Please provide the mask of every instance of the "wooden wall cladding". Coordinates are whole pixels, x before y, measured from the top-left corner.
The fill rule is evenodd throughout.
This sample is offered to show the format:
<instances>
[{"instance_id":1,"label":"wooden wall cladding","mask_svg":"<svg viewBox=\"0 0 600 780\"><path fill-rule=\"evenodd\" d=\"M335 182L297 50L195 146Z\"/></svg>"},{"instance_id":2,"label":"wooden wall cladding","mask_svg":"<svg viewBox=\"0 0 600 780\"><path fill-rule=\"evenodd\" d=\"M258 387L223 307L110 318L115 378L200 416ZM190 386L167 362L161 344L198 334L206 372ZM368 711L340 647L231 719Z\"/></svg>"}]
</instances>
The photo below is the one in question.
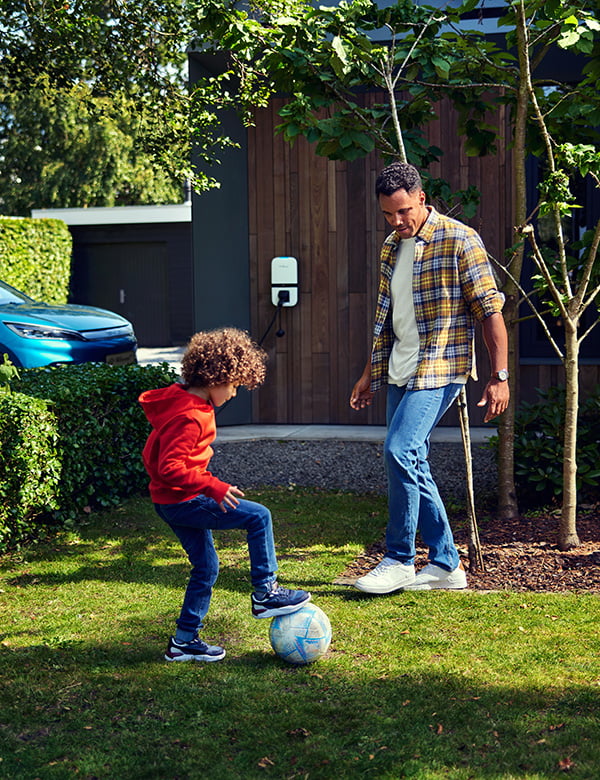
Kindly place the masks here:
<instances>
[{"instance_id":1,"label":"wooden wall cladding","mask_svg":"<svg viewBox=\"0 0 600 780\"><path fill-rule=\"evenodd\" d=\"M374 154L354 162L335 162L319 157L303 138L290 147L274 130L283 100L274 100L267 109L258 110L248 136L251 318L253 335L258 338L264 333L276 310L271 301L270 272L271 258L281 255L297 257L299 269L299 301L297 307L286 307L263 343L271 358L266 384L254 394L253 418L256 423L318 424L385 424L385 392L380 392L369 411L355 412L349 406L349 395L369 356L377 285L380 245L389 231L374 198L374 180L384 163ZM481 188L481 207L471 223L481 234L489 252L499 258L512 242L512 200L510 154L502 142L495 157L475 158L465 156L456 128L456 118L450 105L441 103L437 120L426 129L432 143L449 150L430 172L444 177L457 189L473 184ZM483 413L476 405L485 382L469 383L468 392L471 424L481 424ZM481 377L489 376L489 364L479 336L477 350ZM456 426L459 417L452 408L442 423ZM504 107L499 107L496 123L505 127ZM286 333L281 338L275 335L280 326Z\"/></svg>"}]
</instances>

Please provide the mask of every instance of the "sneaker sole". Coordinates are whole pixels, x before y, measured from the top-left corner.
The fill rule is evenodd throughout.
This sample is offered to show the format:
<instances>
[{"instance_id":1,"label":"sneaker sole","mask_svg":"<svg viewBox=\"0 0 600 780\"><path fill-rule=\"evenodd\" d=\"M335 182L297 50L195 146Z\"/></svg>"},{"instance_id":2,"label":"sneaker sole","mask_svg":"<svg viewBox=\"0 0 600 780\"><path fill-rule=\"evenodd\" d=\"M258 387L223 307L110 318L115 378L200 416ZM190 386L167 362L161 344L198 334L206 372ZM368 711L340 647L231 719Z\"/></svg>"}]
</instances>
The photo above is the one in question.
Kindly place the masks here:
<instances>
[{"instance_id":1,"label":"sneaker sole","mask_svg":"<svg viewBox=\"0 0 600 780\"><path fill-rule=\"evenodd\" d=\"M168 662L187 662L191 661L204 662L214 662L222 660L226 654L224 651L222 654L215 656L209 656L189 655L183 654L179 656L175 657L171 657L165 654L164 659Z\"/></svg>"},{"instance_id":2,"label":"sneaker sole","mask_svg":"<svg viewBox=\"0 0 600 780\"><path fill-rule=\"evenodd\" d=\"M253 608L252 612L253 616L258 619L267 618L271 618L288 614L291 614L299 610L311 600L310 596L300 603L295 605L288 605L283 607L271 609L267 609L257 614Z\"/></svg>"},{"instance_id":3,"label":"sneaker sole","mask_svg":"<svg viewBox=\"0 0 600 780\"><path fill-rule=\"evenodd\" d=\"M461 590L467 588L467 584L456 585L452 585L443 583L426 583L422 584L418 584L408 585L403 588L408 591L427 590Z\"/></svg>"},{"instance_id":4,"label":"sneaker sole","mask_svg":"<svg viewBox=\"0 0 600 780\"><path fill-rule=\"evenodd\" d=\"M362 592L378 595L382 595L394 592L410 586L410 583L405 582L395 585L392 587L383 587L371 586L360 583L358 581L353 585Z\"/></svg>"}]
</instances>

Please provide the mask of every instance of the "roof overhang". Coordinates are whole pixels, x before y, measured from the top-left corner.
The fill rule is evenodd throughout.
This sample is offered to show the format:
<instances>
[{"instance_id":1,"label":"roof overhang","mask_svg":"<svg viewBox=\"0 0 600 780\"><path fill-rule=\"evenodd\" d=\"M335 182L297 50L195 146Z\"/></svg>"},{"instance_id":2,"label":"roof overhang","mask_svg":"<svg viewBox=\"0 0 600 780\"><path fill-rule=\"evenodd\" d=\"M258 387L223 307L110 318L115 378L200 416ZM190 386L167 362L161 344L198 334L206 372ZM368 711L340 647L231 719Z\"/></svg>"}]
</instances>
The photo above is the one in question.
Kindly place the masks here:
<instances>
[{"instance_id":1,"label":"roof overhang","mask_svg":"<svg viewBox=\"0 0 600 780\"><path fill-rule=\"evenodd\" d=\"M31 210L31 218L60 219L68 225L83 225L138 224L171 223L192 222L192 210L191 203L184 204L132 206L74 208L37 209Z\"/></svg>"}]
</instances>

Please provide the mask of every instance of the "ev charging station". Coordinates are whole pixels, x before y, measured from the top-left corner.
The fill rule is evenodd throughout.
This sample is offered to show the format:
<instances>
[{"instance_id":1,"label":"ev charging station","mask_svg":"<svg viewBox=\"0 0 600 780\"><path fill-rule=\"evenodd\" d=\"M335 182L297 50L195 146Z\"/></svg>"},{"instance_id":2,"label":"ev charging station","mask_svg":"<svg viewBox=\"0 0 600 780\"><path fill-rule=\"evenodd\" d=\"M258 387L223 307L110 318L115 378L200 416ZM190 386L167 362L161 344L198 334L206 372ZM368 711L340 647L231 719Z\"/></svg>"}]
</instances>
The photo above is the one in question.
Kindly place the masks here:
<instances>
[{"instance_id":1,"label":"ev charging station","mask_svg":"<svg viewBox=\"0 0 600 780\"><path fill-rule=\"evenodd\" d=\"M280 256L272 259L271 264L271 299L274 306L292 307L298 304L298 264L296 258L287 256Z\"/></svg>"}]
</instances>

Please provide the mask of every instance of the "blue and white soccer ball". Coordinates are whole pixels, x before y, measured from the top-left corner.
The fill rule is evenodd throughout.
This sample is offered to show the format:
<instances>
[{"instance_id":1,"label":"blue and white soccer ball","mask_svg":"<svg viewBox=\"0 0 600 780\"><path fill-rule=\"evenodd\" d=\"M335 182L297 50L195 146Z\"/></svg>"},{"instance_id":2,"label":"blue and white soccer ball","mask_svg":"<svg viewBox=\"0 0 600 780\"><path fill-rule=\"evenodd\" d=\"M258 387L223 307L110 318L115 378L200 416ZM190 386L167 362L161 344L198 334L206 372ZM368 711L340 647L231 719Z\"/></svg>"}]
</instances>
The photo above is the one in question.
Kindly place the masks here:
<instances>
[{"instance_id":1,"label":"blue and white soccer ball","mask_svg":"<svg viewBox=\"0 0 600 780\"><path fill-rule=\"evenodd\" d=\"M303 665L311 663L322 657L328 650L332 636L331 624L326 614L319 607L309 604L293 613L273 618L270 627L270 642L275 653L281 658L290 664Z\"/></svg>"}]
</instances>

